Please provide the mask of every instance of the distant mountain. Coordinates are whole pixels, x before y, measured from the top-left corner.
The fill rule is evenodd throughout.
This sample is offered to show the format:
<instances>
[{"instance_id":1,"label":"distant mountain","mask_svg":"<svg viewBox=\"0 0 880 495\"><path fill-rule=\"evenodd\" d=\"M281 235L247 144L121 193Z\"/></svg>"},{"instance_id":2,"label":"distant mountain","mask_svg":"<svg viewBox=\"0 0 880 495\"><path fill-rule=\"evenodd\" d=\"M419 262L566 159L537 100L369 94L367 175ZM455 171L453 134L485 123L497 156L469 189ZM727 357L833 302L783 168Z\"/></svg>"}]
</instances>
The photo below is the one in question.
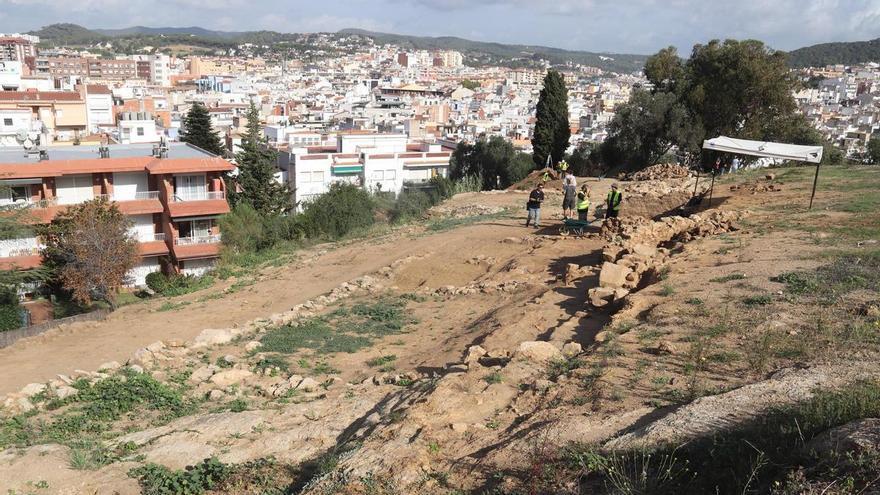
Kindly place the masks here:
<instances>
[{"instance_id":1,"label":"distant mountain","mask_svg":"<svg viewBox=\"0 0 880 495\"><path fill-rule=\"evenodd\" d=\"M804 67L817 67L836 64L850 65L869 62L880 62L880 38L868 41L824 43L797 49L789 52L789 64L793 67L799 68Z\"/></svg>"},{"instance_id":2,"label":"distant mountain","mask_svg":"<svg viewBox=\"0 0 880 495\"><path fill-rule=\"evenodd\" d=\"M483 42L448 36L440 37L424 37L373 32L360 29L343 29L337 34L346 35L358 35L371 38L378 43L389 43L412 49L437 49L456 50L484 63L490 63L499 59L508 60L536 61L538 59L545 59L554 64L562 64L569 62L584 64L618 72L634 72L643 69L647 55L642 55L575 51L543 46L493 43L495 42Z\"/></svg>"},{"instance_id":3,"label":"distant mountain","mask_svg":"<svg viewBox=\"0 0 880 495\"><path fill-rule=\"evenodd\" d=\"M129 28L117 29L97 29L92 30L105 36L118 37L138 35L147 35L151 36L162 35L186 35L210 38L231 39L239 37L246 33L239 32L217 31L194 26L190 27L160 27L156 28L141 26L134 26Z\"/></svg>"},{"instance_id":4,"label":"distant mountain","mask_svg":"<svg viewBox=\"0 0 880 495\"><path fill-rule=\"evenodd\" d=\"M50 25L29 33L40 37L41 41L45 41L49 43L64 45L81 45L92 44L98 42L104 41L108 38L104 35L75 24L64 23Z\"/></svg>"}]
</instances>

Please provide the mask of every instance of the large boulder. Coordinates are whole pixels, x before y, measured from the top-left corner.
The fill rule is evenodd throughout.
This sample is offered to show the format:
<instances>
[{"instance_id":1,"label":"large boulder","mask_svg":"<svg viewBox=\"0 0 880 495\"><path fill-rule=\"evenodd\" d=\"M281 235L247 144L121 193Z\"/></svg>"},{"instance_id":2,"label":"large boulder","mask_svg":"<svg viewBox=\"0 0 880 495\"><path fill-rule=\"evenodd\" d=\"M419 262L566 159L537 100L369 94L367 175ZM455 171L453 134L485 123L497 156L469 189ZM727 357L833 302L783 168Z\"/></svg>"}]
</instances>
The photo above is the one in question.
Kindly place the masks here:
<instances>
[{"instance_id":1,"label":"large boulder","mask_svg":"<svg viewBox=\"0 0 880 495\"><path fill-rule=\"evenodd\" d=\"M616 289L624 286L627 282L626 276L632 271L629 268L616 264L608 262L604 262L599 277L599 283L600 287Z\"/></svg>"},{"instance_id":2,"label":"large boulder","mask_svg":"<svg viewBox=\"0 0 880 495\"><path fill-rule=\"evenodd\" d=\"M530 361L541 363L562 359L563 355L561 351L551 343L542 341L528 341L520 343L516 353L516 357L524 358Z\"/></svg>"}]
</instances>

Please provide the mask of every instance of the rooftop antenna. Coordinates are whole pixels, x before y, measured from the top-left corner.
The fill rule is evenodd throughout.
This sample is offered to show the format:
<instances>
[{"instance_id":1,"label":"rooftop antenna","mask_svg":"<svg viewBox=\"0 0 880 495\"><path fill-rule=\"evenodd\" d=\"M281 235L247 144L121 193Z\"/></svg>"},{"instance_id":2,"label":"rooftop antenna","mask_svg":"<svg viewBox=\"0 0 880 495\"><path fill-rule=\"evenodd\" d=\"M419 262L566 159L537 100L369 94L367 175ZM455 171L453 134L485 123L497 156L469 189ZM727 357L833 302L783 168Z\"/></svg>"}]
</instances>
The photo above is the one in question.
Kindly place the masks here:
<instances>
[{"instance_id":1,"label":"rooftop antenna","mask_svg":"<svg viewBox=\"0 0 880 495\"><path fill-rule=\"evenodd\" d=\"M41 138L39 133L32 137L30 133L26 130L19 130L16 134L16 141L24 148L24 157L28 157L31 155L38 155L38 161L44 161L49 159L48 152L46 149L41 146Z\"/></svg>"},{"instance_id":2,"label":"rooftop antenna","mask_svg":"<svg viewBox=\"0 0 880 495\"><path fill-rule=\"evenodd\" d=\"M102 135L100 144L98 150L99 155L101 159L105 159L110 158L109 139L106 133Z\"/></svg>"},{"instance_id":3,"label":"rooftop antenna","mask_svg":"<svg viewBox=\"0 0 880 495\"><path fill-rule=\"evenodd\" d=\"M153 146L153 156L160 159L168 158L168 154L169 148L166 140L164 136L161 136L158 144Z\"/></svg>"}]
</instances>

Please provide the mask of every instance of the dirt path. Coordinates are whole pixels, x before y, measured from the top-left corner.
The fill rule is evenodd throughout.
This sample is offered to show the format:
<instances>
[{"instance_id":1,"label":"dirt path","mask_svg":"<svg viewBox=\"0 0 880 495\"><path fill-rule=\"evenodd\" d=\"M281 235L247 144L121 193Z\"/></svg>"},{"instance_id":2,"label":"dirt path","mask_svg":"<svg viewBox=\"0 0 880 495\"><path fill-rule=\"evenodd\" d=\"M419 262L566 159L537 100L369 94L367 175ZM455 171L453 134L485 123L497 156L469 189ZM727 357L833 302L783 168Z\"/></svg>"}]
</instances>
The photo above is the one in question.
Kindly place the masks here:
<instances>
[{"instance_id":1,"label":"dirt path","mask_svg":"<svg viewBox=\"0 0 880 495\"><path fill-rule=\"evenodd\" d=\"M258 282L244 289L217 299L199 301L203 296L222 290L228 283L172 300L191 302L178 310L156 311L168 299L121 308L103 321L71 324L19 342L0 351L0 394L16 391L28 383L48 381L60 374L69 374L78 369L93 370L106 361L126 361L135 350L156 341L172 339L189 340L206 328L225 328L287 310L293 306L327 292L342 283L377 270L405 256L437 253L440 261L448 254L464 260L470 252L479 254L505 238L535 232L521 228L519 219L503 219L427 235L398 232L378 239L323 249L317 248L303 253L302 258L309 260L263 271ZM430 276L432 285L450 284L472 279L475 273L453 273L444 268L441 262L429 262L412 274L413 279L407 282L417 285ZM462 195L452 203L519 206L525 196L521 193L511 192L498 194ZM551 206L546 216L548 221L559 209Z\"/></svg>"}]
</instances>

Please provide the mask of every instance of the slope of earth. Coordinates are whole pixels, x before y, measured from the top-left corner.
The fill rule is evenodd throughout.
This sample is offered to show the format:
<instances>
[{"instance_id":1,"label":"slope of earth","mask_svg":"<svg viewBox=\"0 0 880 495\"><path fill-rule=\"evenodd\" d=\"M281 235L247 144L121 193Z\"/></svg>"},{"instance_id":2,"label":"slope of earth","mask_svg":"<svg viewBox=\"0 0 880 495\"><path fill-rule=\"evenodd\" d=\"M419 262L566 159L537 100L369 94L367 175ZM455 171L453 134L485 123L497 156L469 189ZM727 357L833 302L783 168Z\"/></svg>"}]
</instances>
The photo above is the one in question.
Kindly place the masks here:
<instances>
[{"instance_id":1,"label":"slope of earth","mask_svg":"<svg viewBox=\"0 0 880 495\"><path fill-rule=\"evenodd\" d=\"M769 181L756 171L725 177L715 185L713 211L655 221L635 215L591 229L584 238L557 236L559 192L549 190L543 229L522 228L523 193L468 194L441 205L425 225L376 238L316 250L295 265L268 270L254 284L220 299L195 302L178 311L137 313L141 319L157 318L155 331L116 353L105 365L67 364L100 371L55 379L32 368L28 386L7 396L0 436L0 487L51 493L152 493L165 483L194 483L211 493L615 493L629 482L643 493L769 492L773 482L794 483L785 476L799 471L791 455L832 427L880 412L870 388L877 375L880 280L878 176L871 168L828 168L824 173L813 212L803 208L809 193L809 169L782 169ZM855 379L862 388L832 419L799 423L794 436L766 437L779 445L774 451L751 436L749 442L766 450L743 452L741 462L699 472L731 478L665 479L657 468L607 454L611 450L689 444L766 419L773 411L810 401L828 401L827 390L850 390ZM654 218L669 209L665 198L694 183L627 184L632 209ZM843 468L805 472L795 481L821 492ZM185 335L168 335L159 322L191 317ZM716 451L702 451L681 461L711 467ZM42 357L65 359L50 337ZM870 480L848 472L850 486L868 489ZM604 196L610 181L593 184L595 198ZM229 309L238 313L235 320L211 314ZM91 330L122 325L111 318ZM273 307L276 298L293 290L300 291ZM515 207L514 214L496 213L498 207Z\"/></svg>"}]
</instances>

